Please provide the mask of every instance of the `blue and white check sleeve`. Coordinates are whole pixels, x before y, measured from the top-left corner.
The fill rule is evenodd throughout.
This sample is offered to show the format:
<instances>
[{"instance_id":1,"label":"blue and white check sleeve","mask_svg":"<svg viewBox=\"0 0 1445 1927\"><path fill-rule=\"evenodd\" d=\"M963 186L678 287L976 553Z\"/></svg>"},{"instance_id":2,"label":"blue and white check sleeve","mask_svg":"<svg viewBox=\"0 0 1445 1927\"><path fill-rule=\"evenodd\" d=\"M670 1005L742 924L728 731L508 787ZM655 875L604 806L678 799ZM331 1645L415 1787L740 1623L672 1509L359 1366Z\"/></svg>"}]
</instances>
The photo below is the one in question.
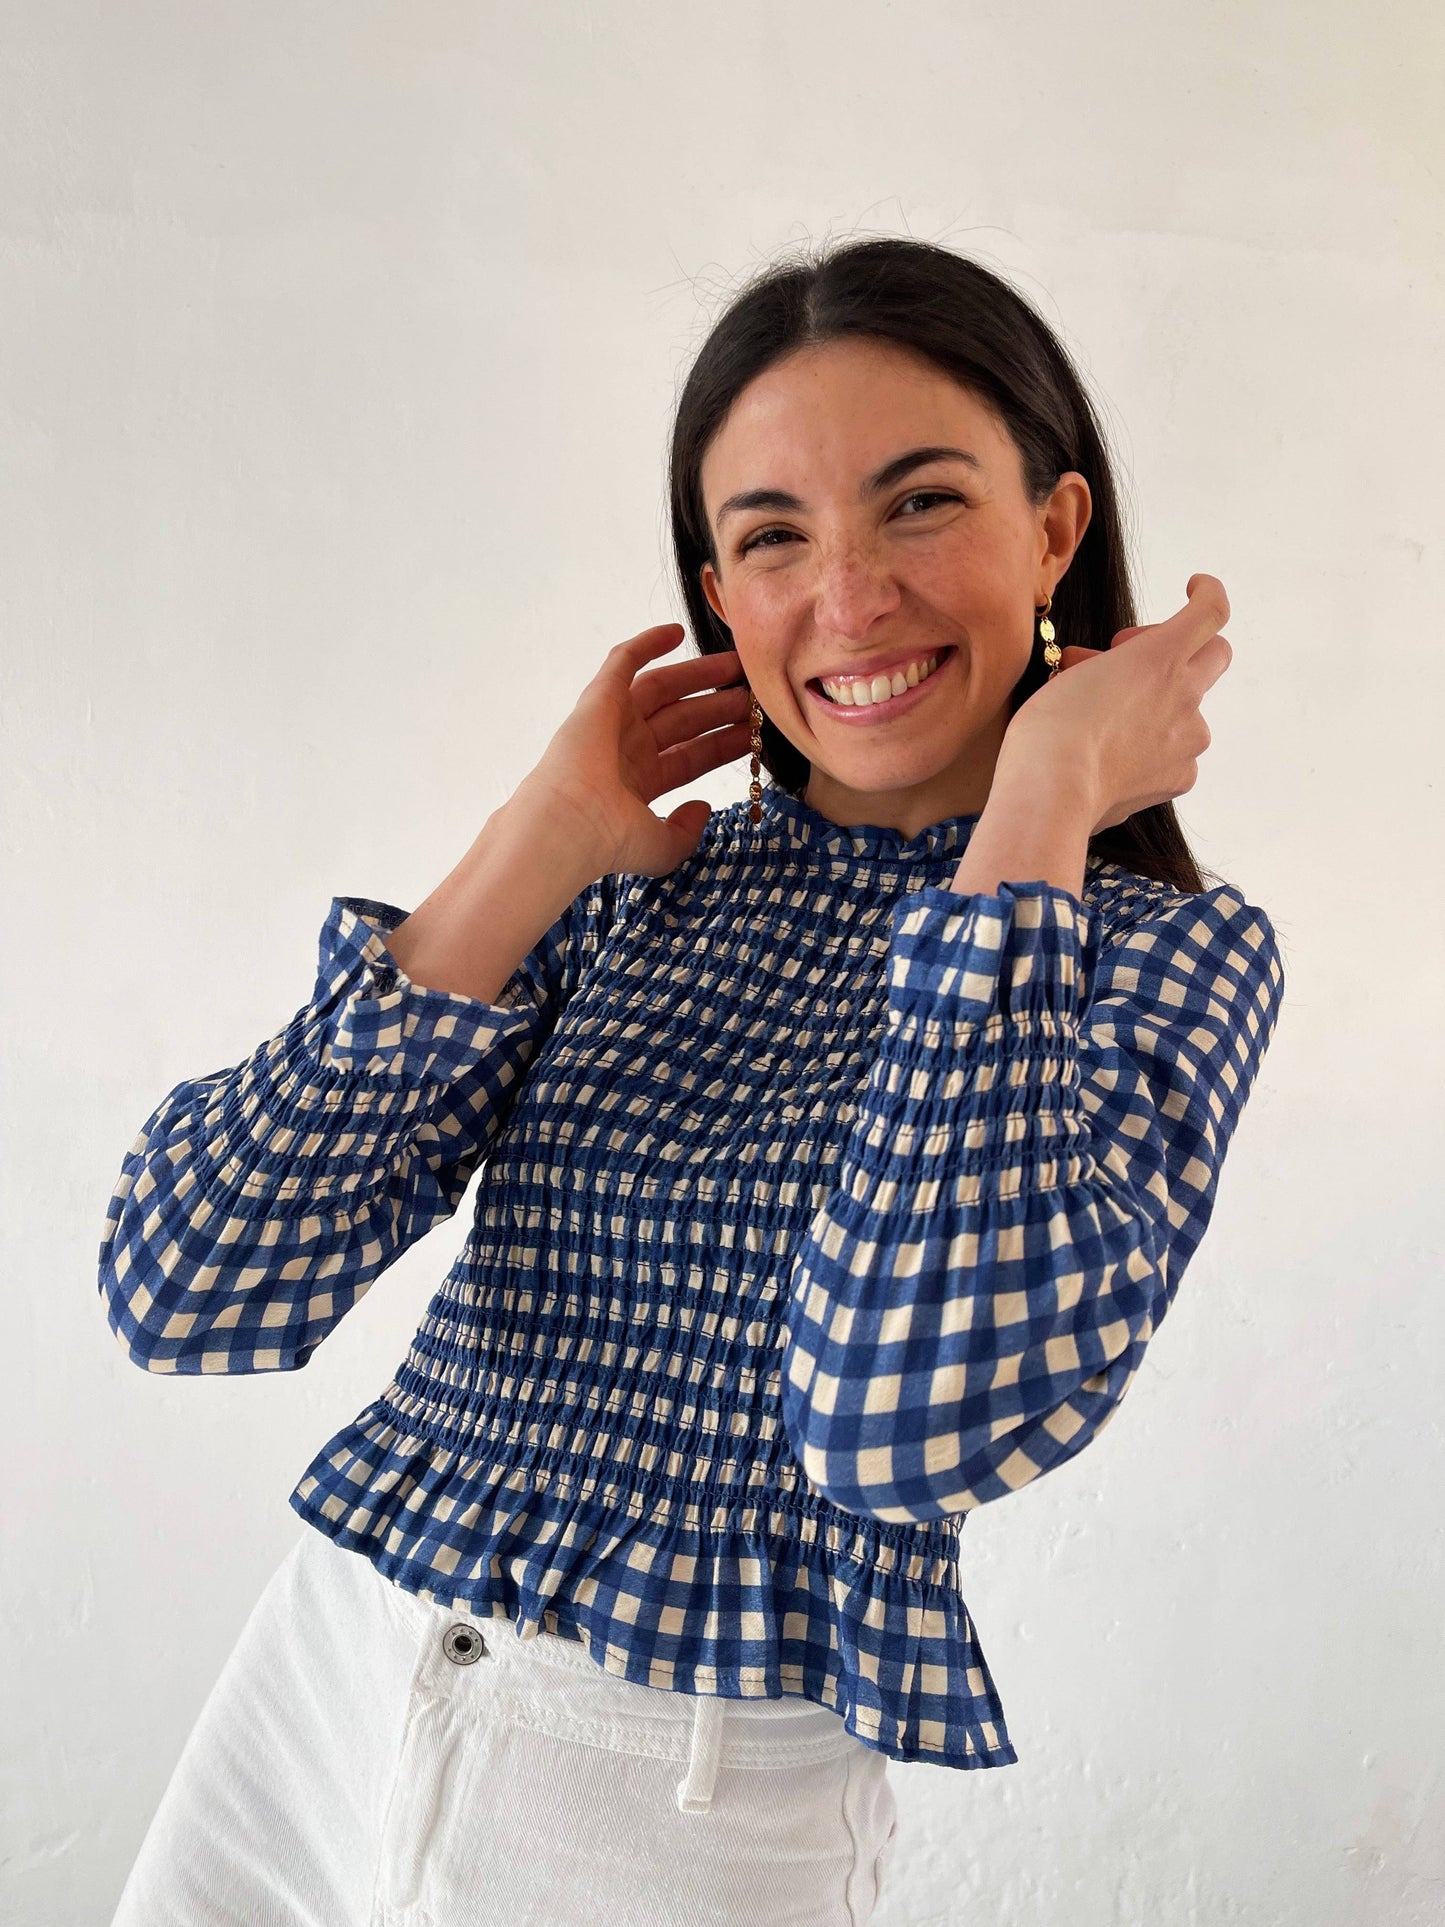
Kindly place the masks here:
<instances>
[{"instance_id":1,"label":"blue and white check sleeve","mask_svg":"<svg viewBox=\"0 0 1445 1927\"><path fill-rule=\"evenodd\" d=\"M1047 881L1001 884L994 895L924 887L893 909L887 1028L859 1105L833 1192L814 1217L792 1267L782 1381L784 1426L808 1480L843 1509L891 1522L928 1522L1002 1497L1081 1452L1116 1412L1209 1221L1222 1161L1275 1025L1285 979L1269 918L1226 887L1191 895L1144 880L1129 914L1107 929L1097 909Z\"/></svg>"},{"instance_id":2,"label":"blue and white check sleeve","mask_svg":"<svg viewBox=\"0 0 1445 1927\"><path fill-rule=\"evenodd\" d=\"M429 1230L452 1216L517 1096L524 1068L553 1024L576 971L574 936L585 901L579 897L530 952L493 1004L411 983L389 954L384 938L409 913L371 898L337 896L321 931L315 991L286 1027L234 1067L176 1086L146 1121L126 1157L108 1211L100 1251L99 1285L112 1329L134 1363L155 1374L247 1373L298 1369L382 1271Z\"/></svg>"}]
</instances>

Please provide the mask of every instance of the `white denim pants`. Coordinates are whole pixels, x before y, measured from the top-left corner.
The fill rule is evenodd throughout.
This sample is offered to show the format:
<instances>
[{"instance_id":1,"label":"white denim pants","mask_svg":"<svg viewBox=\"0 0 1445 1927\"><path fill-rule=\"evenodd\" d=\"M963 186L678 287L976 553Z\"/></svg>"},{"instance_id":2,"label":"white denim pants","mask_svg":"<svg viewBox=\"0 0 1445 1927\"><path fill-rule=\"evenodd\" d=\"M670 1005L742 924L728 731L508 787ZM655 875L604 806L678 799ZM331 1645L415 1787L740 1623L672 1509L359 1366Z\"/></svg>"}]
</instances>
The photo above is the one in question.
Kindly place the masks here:
<instances>
[{"instance_id":1,"label":"white denim pants","mask_svg":"<svg viewBox=\"0 0 1445 1927\"><path fill-rule=\"evenodd\" d=\"M581 1644L546 1633L522 1642L509 1624L443 1608L393 1586L364 1558L305 1526L262 1593L190 1733L123 1890L111 1927L522 1927L860 1927L872 1917L897 1818L885 1757L852 1737L832 1710L801 1700L697 1699L607 1675Z\"/></svg>"}]
</instances>

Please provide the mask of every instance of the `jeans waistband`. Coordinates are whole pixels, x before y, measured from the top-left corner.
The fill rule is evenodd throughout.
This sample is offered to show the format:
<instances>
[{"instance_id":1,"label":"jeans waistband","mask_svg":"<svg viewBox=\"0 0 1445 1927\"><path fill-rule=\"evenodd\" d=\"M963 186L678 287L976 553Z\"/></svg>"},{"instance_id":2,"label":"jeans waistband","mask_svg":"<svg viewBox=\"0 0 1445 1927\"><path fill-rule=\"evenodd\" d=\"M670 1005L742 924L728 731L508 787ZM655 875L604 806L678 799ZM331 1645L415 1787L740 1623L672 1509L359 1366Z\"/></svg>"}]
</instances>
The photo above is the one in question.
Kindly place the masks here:
<instances>
[{"instance_id":1,"label":"jeans waistband","mask_svg":"<svg viewBox=\"0 0 1445 1927\"><path fill-rule=\"evenodd\" d=\"M567 1676L576 1677L589 1710L620 1750L637 1750L686 1760L686 1772L677 1787L677 1803L682 1811L701 1812L711 1807L719 1768L827 1759L859 1745L832 1709L800 1697L733 1697L692 1693L647 1685L608 1670L582 1640L543 1630L522 1637L506 1617L492 1617L461 1602L451 1607L406 1591L378 1574L392 1609L409 1630L445 1639L449 1628L464 1627L482 1642L479 1677L501 1678L545 1704L554 1688L563 1685L556 1716L564 1723L576 1720L576 1700L569 1701L563 1684Z\"/></svg>"},{"instance_id":2,"label":"jeans waistband","mask_svg":"<svg viewBox=\"0 0 1445 1927\"><path fill-rule=\"evenodd\" d=\"M830 1758L858 1745L833 1710L799 1697L737 1698L650 1687L606 1671L583 1642L542 1631L522 1640L506 1620L495 1620L480 1627L489 1654L501 1671L535 1679L539 1668L555 1682L572 1675L607 1700L617 1745L624 1747L645 1728L655 1734L658 1723L675 1731L679 1744L686 1733L686 1770L676 1789L678 1807L685 1812L705 1812L711 1807L720 1767L753 1767Z\"/></svg>"}]
</instances>

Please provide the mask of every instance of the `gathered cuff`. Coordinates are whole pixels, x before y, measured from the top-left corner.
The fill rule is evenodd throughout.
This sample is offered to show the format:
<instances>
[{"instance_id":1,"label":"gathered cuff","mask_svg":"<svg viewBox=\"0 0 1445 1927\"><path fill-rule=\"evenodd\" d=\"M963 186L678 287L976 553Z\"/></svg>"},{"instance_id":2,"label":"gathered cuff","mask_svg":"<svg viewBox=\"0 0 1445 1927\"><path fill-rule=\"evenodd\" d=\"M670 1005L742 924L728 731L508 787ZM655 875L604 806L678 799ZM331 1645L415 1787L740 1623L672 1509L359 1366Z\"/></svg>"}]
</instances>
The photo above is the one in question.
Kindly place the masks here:
<instances>
[{"instance_id":1,"label":"gathered cuff","mask_svg":"<svg viewBox=\"0 0 1445 1927\"><path fill-rule=\"evenodd\" d=\"M447 1081L473 1068L506 1032L524 1030L533 1012L523 1004L515 976L494 1003L413 983L391 955L385 939L410 913L372 898L336 896L320 935L317 977L311 1005L297 1026L306 1051L320 1069L349 1077L433 1082Z\"/></svg>"},{"instance_id":2,"label":"gathered cuff","mask_svg":"<svg viewBox=\"0 0 1445 1927\"><path fill-rule=\"evenodd\" d=\"M388 950L385 938L409 913L377 899L336 896L321 932L314 994L279 1034L259 1047L223 1089L209 1156L223 1184L243 1179L247 1195L307 1196L310 1181L299 1168L313 1160L347 1166L354 1182L361 1171L389 1163L405 1140L420 1129L445 1096L508 1042L508 1056L525 1057L526 1041L538 1022L537 1008L522 995L520 976L509 981L496 1004L412 983ZM289 1167L278 1194L273 1164Z\"/></svg>"},{"instance_id":3,"label":"gathered cuff","mask_svg":"<svg viewBox=\"0 0 1445 1927\"><path fill-rule=\"evenodd\" d=\"M1099 929L1096 910L1063 887L1042 880L1000 884L996 893L965 894L931 885L905 896L892 908L889 971L890 1024L910 1031L931 1026L940 1031L979 1025L996 1016L1015 1020L1039 1016L1080 1017L1098 959Z\"/></svg>"},{"instance_id":4,"label":"gathered cuff","mask_svg":"<svg viewBox=\"0 0 1445 1927\"><path fill-rule=\"evenodd\" d=\"M939 887L924 887L893 906L886 1028L856 1122L845 1181L857 1201L947 1179L961 1203L1074 1181L1087 1172L1089 1130L1080 1095L1080 1035L1098 957L1099 935L1094 911L1069 891L1043 881L1000 885L997 893L965 895Z\"/></svg>"}]
</instances>

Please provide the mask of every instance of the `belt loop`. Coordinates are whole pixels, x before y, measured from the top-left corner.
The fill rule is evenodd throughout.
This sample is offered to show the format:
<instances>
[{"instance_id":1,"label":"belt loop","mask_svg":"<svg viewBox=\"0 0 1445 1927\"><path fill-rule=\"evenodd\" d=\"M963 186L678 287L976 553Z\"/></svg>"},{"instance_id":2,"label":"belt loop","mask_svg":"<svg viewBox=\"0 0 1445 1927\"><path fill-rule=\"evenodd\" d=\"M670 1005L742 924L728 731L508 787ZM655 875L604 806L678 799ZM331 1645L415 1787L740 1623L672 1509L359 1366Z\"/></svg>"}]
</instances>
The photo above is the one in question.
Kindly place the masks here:
<instances>
[{"instance_id":1,"label":"belt loop","mask_svg":"<svg viewBox=\"0 0 1445 1927\"><path fill-rule=\"evenodd\" d=\"M687 1812L707 1811L711 1805L721 1750L724 1713L724 1702L720 1697L697 1696L695 1704L689 1762L685 1779L677 1785L678 1809Z\"/></svg>"}]
</instances>

